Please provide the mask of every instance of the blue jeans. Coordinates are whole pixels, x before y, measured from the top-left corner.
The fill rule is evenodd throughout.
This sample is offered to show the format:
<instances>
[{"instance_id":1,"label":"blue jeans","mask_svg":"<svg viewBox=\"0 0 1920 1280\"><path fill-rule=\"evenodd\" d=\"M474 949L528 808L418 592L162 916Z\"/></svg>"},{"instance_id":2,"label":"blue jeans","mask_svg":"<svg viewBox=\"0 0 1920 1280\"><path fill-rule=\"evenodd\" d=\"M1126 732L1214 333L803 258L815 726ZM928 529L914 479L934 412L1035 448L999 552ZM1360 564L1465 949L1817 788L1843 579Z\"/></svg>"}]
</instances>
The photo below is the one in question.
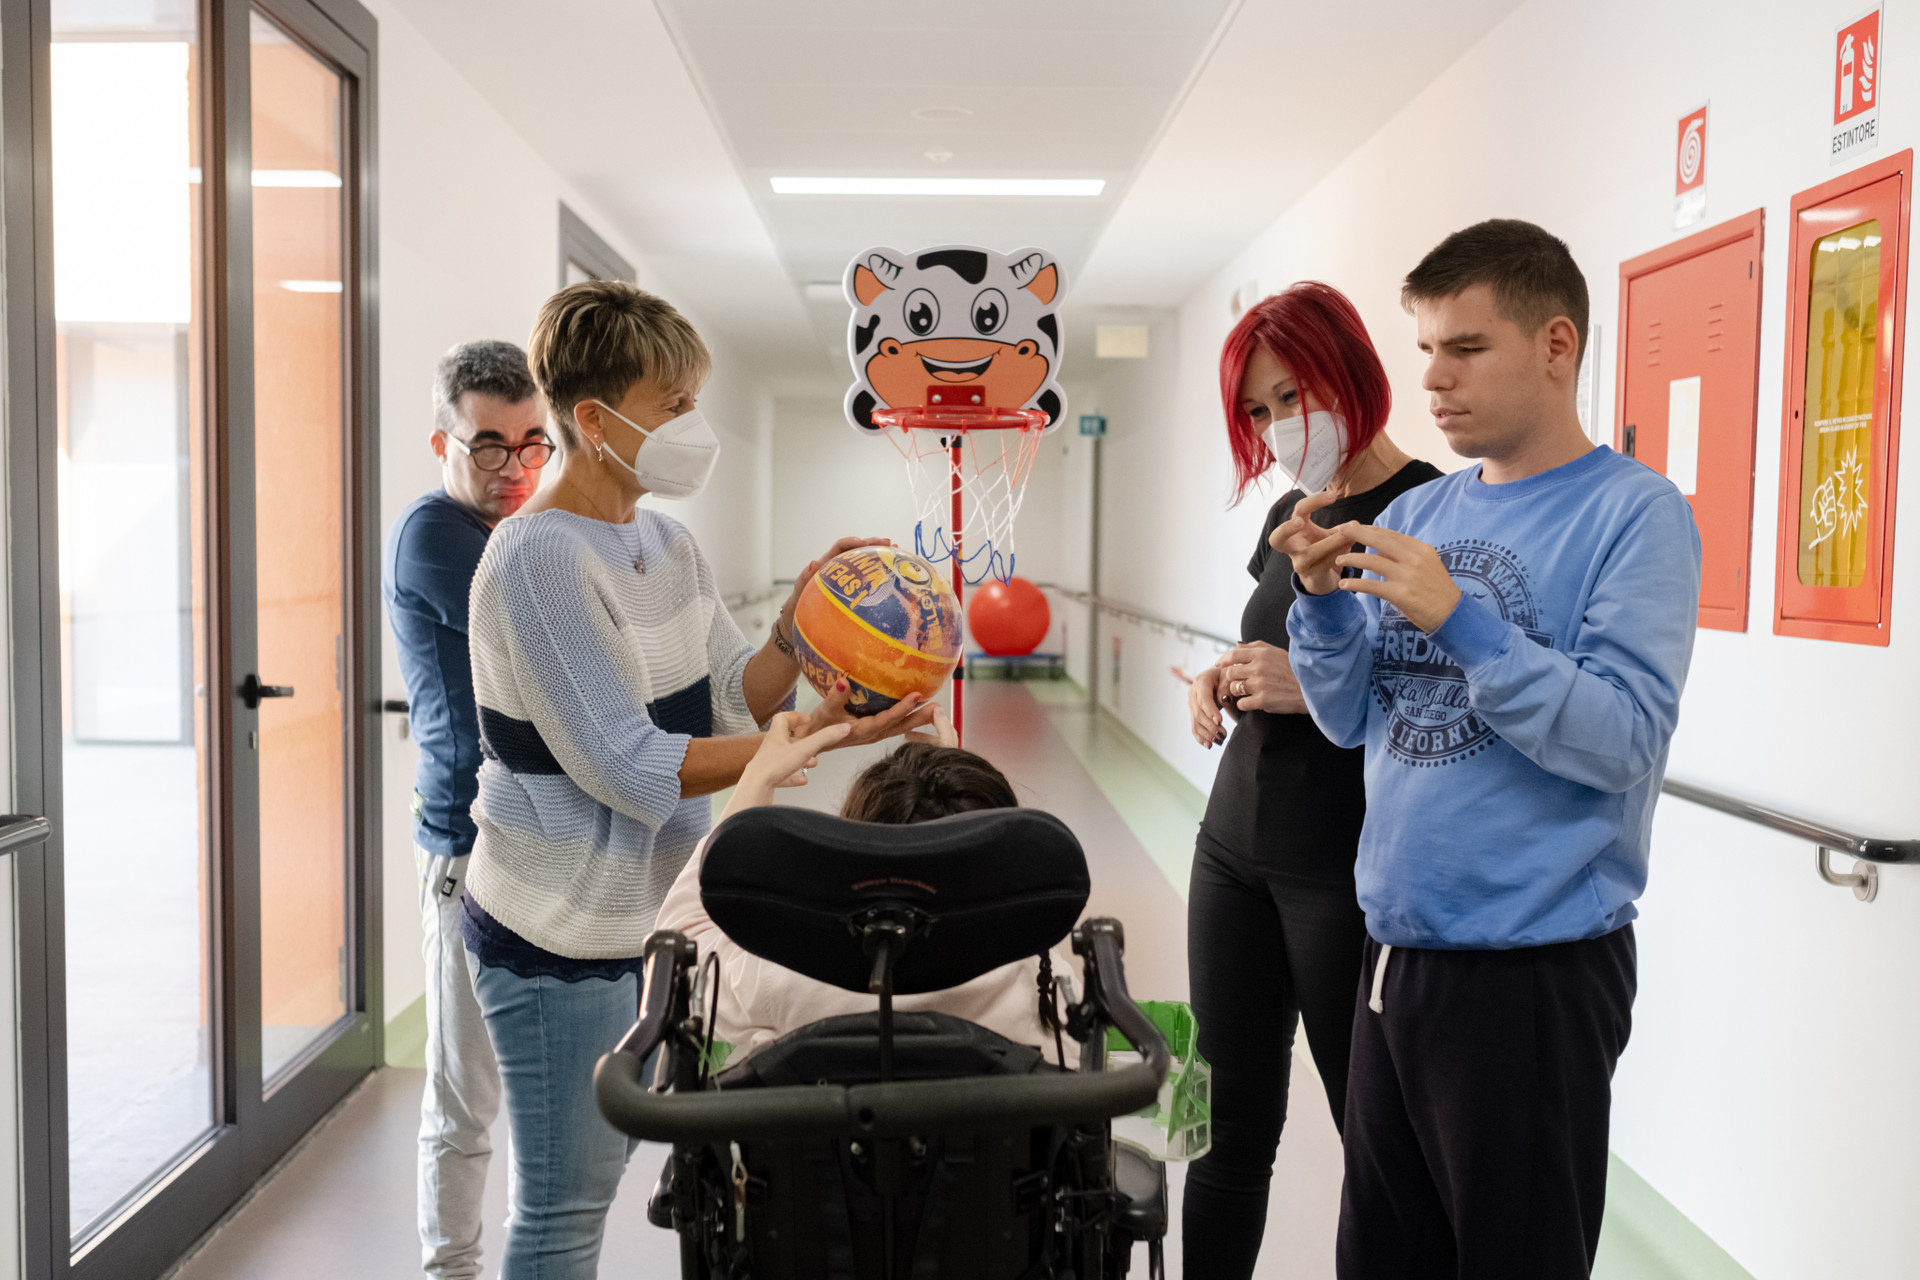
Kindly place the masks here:
<instances>
[{"instance_id":1,"label":"blue jeans","mask_svg":"<svg viewBox=\"0 0 1920 1280\"><path fill-rule=\"evenodd\" d=\"M511 1140L513 1196L500 1280L591 1280L596 1275L606 1216L636 1142L613 1129L597 1111L592 1081L593 1067L636 1020L637 980L630 974L615 981L593 977L570 983L552 977L522 978L506 969L484 965L468 951L475 991L498 1062Z\"/></svg>"}]
</instances>

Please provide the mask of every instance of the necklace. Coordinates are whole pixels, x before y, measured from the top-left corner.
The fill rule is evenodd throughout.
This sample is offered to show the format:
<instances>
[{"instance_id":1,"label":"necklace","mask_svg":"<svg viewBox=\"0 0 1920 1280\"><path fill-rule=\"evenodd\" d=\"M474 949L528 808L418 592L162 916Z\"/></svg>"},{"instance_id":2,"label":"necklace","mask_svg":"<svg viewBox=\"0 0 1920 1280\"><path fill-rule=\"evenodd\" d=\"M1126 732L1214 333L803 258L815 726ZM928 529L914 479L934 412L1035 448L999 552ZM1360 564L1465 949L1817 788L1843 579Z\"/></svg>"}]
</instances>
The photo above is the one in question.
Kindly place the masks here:
<instances>
[{"instance_id":1,"label":"necklace","mask_svg":"<svg viewBox=\"0 0 1920 1280\"><path fill-rule=\"evenodd\" d=\"M596 516L604 522L612 524L624 523L610 519L606 514L604 510L591 494L575 481L571 476L563 477L563 482L583 499L586 504L592 509Z\"/></svg>"}]
</instances>

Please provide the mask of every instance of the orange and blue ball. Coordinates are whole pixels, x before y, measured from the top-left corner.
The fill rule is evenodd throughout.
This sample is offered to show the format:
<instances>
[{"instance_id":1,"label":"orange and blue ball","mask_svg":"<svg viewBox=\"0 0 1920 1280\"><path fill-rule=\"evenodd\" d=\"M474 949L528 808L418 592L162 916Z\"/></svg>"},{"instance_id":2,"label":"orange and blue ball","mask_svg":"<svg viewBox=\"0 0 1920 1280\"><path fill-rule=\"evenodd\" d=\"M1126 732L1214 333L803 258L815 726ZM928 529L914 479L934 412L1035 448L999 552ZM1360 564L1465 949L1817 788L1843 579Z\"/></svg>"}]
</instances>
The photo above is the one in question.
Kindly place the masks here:
<instances>
[{"instance_id":1,"label":"orange and blue ball","mask_svg":"<svg viewBox=\"0 0 1920 1280\"><path fill-rule=\"evenodd\" d=\"M915 692L929 698L938 694L952 674L962 652L961 614L953 592L928 561L891 547L877 546L849 551L824 562L797 602L793 637L797 658L808 681L825 697L841 677L850 685L848 708L854 715L877 715Z\"/></svg>"}]
</instances>

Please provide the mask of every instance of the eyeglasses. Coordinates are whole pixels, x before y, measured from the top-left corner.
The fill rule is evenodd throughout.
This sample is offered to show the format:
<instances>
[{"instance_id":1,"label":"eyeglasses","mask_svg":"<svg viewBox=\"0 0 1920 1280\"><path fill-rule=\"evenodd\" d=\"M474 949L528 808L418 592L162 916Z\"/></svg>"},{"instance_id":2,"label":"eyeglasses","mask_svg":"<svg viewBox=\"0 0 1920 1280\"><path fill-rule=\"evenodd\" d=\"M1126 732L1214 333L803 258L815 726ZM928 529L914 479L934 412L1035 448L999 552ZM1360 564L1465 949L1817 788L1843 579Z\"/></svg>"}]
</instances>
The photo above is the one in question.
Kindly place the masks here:
<instances>
[{"instance_id":1,"label":"eyeglasses","mask_svg":"<svg viewBox=\"0 0 1920 1280\"><path fill-rule=\"evenodd\" d=\"M554 445L544 440L529 441L514 447L490 443L472 447L448 433L447 439L462 450L480 470L496 473L504 468L510 455L518 457L521 466L528 470L540 469L549 461L554 451Z\"/></svg>"}]
</instances>

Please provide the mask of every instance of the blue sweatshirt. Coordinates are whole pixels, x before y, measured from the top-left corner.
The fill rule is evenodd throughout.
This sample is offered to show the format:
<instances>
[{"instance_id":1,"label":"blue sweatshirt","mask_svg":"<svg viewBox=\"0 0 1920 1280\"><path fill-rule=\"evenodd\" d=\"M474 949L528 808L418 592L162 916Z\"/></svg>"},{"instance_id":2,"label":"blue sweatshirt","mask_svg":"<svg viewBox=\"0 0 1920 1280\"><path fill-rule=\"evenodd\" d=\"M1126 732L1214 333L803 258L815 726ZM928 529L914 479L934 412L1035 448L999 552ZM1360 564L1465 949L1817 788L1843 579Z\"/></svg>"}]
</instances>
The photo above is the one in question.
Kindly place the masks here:
<instances>
[{"instance_id":1,"label":"blue sweatshirt","mask_svg":"<svg viewBox=\"0 0 1920 1280\"><path fill-rule=\"evenodd\" d=\"M1413 489L1390 504L1376 523L1434 545L1464 596L1431 637L1376 597L1352 593L1300 594L1288 618L1292 663L1313 718L1334 743L1365 746L1367 809L1356 870L1358 896L1374 940L1390 945L1446 949L1503 949L1599 937L1633 920L1647 876L1651 820L1693 646L1700 576L1700 543L1690 507L1669 480L1601 446L1554 470L1507 484L1483 484L1477 466Z\"/></svg>"},{"instance_id":2,"label":"blue sweatshirt","mask_svg":"<svg viewBox=\"0 0 1920 1280\"><path fill-rule=\"evenodd\" d=\"M477 832L469 811L477 792L481 754L468 639L468 609L471 584L490 537L490 527L477 515L439 489L410 504L389 528L383 555L382 587L410 705L410 729L420 751L412 807L417 845L433 854L463 856L470 852Z\"/></svg>"}]
</instances>

